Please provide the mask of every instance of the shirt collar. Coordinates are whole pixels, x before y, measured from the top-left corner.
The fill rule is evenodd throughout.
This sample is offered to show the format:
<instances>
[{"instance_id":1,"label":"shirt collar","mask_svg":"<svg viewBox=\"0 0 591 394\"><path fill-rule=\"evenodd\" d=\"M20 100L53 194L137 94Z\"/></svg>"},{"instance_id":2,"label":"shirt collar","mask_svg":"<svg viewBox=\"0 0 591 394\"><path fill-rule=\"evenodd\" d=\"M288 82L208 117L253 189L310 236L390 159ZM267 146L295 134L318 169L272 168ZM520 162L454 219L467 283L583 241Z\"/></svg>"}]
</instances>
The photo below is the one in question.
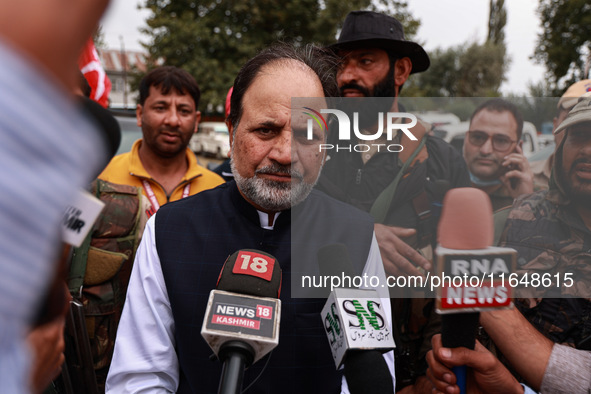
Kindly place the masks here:
<instances>
[{"instance_id":1,"label":"shirt collar","mask_svg":"<svg viewBox=\"0 0 591 394\"><path fill-rule=\"evenodd\" d=\"M260 226L265 229L269 230L273 230L276 222L277 222L277 219L281 212L276 212L274 215L273 225L268 226L268 221L269 214L261 211L257 210L257 212L259 216Z\"/></svg>"}]
</instances>

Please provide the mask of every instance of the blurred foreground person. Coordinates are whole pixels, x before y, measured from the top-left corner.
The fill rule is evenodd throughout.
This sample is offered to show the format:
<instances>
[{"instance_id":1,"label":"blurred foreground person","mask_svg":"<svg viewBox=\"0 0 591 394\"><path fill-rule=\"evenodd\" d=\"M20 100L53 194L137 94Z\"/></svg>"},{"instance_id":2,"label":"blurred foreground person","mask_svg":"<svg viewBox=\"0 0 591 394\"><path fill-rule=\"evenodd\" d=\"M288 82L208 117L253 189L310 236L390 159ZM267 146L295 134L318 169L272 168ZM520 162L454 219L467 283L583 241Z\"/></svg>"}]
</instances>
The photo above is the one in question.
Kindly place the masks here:
<instances>
[{"instance_id":1,"label":"blurred foreground person","mask_svg":"<svg viewBox=\"0 0 591 394\"><path fill-rule=\"evenodd\" d=\"M33 390L30 373L31 355L25 344L25 339L52 278L56 275L56 262L59 257L60 237L59 228L66 206L72 201L77 189L87 183L96 173L106 155L107 142L101 139L97 129L83 116L69 92L78 82L77 60L81 49L95 27L109 0L67 3L56 0L40 2L29 0L0 0L0 58L0 132L3 141L0 145L0 156L3 164L0 179L2 198L0 202L0 251L2 263L0 267L0 393L27 393Z\"/></svg>"}]
</instances>

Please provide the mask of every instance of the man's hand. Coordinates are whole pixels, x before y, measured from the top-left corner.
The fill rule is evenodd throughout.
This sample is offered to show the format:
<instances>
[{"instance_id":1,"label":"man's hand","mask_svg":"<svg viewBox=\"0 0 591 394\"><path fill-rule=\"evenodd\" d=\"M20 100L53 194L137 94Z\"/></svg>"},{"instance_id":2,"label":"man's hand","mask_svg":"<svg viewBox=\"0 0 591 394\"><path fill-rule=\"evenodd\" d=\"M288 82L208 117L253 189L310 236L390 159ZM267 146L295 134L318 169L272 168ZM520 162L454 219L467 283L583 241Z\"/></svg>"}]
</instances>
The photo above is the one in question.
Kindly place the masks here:
<instances>
[{"instance_id":1,"label":"man's hand","mask_svg":"<svg viewBox=\"0 0 591 394\"><path fill-rule=\"evenodd\" d=\"M57 316L48 322L33 328L27 337L27 342L32 352L31 385L33 393L40 393L60 374L62 366L65 361L65 357L63 353L65 349L65 340L64 335L65 323L65 319L70 307L71 296L65 282L59 279L62 276L58 276L55 282L55 292L63 291L65 301L57 312ZM63 298L55 296L56 300Z\"/></svg>"},{"instance_id":2,"label":"man's hand","mask_svg":"<svg viewBox=\"0 0 591 394\"><path fill-rule=\"evenodd\" d=\"M395 276L404 275L412 275L425 276L417 268L418 265L426 270L431 270L431 263L413 248L400 238L410 237L416 234L416 230L398 227L388 226L376 223L374 227L376 238L378 243L386 274Z\"/></svg>"},{"instance_id":3,"label":"man's hand","mask_svg":"<svg viewBox=\"0 0 591 394\"><path fill-rule=\"evenodd\" d=\"M31 380L34 393L40 393L49 385L51 381L57 377L61 371L61 367L65 360L64 353L65 345L64 336L65 318L61 316L53 320L32 330L28 336L27 341L33 353L33 363Z\"/></svg>"},{"instance_id":4,"label":"man's hand","mask_svg":"<svg viewBox=\"0 0 591 394\"><path fill-rule=\"evenodd\" d=\"M451 370L452 367L465 365L469 367L467 392L472 393L523 393L524 389L513 376L496 357L477 341L474 351L463 347L451 349L442 347L441 335L437 334L432 339L433 349L428 352L426 358L428 365L427 376L434 385L433 393L445 393L449 394L460 393L460 389L456 384L456 377Z\"/></svg>"},{"instance_id":5,"label":"man's hand","mask_svg":"<svg viewBox=\"0 0 591 394\"><path fill-rule=\"evenodd\" d=\"M510 170L499 178L506 188L510 191L511 197L516 198L520 195L534 193L533 180L534 176L527 159L523 154L522 148L518 145L516 148L516 152L505 156L502 166L506 168L510 168Z\"/></svg>"}]
</instances>

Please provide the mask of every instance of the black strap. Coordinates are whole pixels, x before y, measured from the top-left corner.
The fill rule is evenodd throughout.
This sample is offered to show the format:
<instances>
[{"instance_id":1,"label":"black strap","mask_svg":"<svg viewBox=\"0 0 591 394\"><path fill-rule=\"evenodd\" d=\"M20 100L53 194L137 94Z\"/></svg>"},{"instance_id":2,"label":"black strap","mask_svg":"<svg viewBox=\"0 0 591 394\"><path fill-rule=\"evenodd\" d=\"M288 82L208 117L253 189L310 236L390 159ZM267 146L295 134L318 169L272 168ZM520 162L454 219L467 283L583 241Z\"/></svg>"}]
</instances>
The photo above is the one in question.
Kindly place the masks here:
<instances>
[{"instance_id":1,"label":"black strap","mask_svg":"<svg viewBox=\"0 0 591 394\"><path fill-rule=\"evenodd\" d=\"M415 150L399 171L394 180L380 194L376 199L370 210L370 214L374 217L376 223L383 223L385 219L395 194L398 185L404 174L413 161L425 145L428 135L425 135Z\"/></svg>"}]
</instances>

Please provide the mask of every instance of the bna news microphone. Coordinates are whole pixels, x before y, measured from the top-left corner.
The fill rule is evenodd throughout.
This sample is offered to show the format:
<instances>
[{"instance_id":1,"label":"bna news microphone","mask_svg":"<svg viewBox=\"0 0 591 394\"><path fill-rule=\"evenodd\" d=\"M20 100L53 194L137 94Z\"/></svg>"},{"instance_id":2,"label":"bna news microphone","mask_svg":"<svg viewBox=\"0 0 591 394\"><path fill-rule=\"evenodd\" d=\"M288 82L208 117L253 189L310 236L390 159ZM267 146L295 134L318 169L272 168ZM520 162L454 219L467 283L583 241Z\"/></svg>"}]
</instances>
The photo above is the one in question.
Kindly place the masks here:
<instances>
[{"instance_id":1,"label":"bna news microphone","mask_svg":"<svg viewBox=\"0 0 591 394\"><path fill-rule=\"evenodd\" d=\"M502 275L509 275L514 269L516 257L515 249L492 247L494 230L491 202L489 196L478 188L458 188L448 191L444 197L442 211L437 233L439 245L436 250L437 262L437 276L443 279L437 289L437 310L442 316L442 345L449 348L462 347L474 349L475 343L475 335L478 324L480 311L508 307L512 307L511 290L507 283L499 280ZM465 393L465 379L466 367L457 367L453 369L457 376L461 392Z\"/></svg>"}]
</instances>

